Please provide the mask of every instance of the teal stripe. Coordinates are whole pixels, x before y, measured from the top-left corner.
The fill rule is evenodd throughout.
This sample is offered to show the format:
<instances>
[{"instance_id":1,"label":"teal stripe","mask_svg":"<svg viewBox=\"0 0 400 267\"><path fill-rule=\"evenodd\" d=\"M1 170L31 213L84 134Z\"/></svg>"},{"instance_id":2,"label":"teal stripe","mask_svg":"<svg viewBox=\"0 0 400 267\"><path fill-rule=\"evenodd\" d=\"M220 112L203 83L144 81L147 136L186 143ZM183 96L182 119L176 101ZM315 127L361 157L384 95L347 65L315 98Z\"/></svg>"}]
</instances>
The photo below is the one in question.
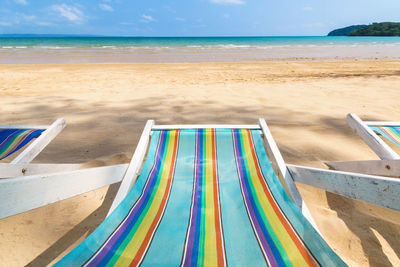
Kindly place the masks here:
<instances>
[{"instance_id":1,"label":"teal stripe","mask_svg":"<svg viewBox=\"0 0 400 267\"><path fill-rule=\"evenodd\" d=\"M222 222L225 244L227 262L229 266L266 266L266 263L255 236L243 202L234 154L232 137L232 133L230 129L216 129L217 156L218 172Z\"/></svg>"},{"instance_id":2,"label":"teal stripe","mask_svg":"<svg viewBox=\"0 0 400 267\"><path fill-rule=\"evenodd\" d=\"M272 167L269 161L265 151L262 139L259 132L256 130L252 130L252 135L257 155L264 177L269 185L271 191L275 199L296 231L303 240L314 256L323 266L347 266L333 251L316 231L289 197L281 184Z\"/></svg>"},{"instance_id":3,"label":"teal stripe","mask_svg":"<svg viewBox=\"0 0 400 267\"><path fill-rule=\"evenodd\" d=\"M176 164L175 175L172 186L171 195L165 213L146 256L141 266L171 266L179 264L181 261L186 235L186 231L189 221L191 202L192 198L195 152L195 130L181 130L179 139L178 155Z\"/></svg>"},{"instance_id":4,"label":"teal stripe","mask_svg":"<svg viewBox=\"0 0 400 267\"><path fill-rule=\"evenodd\" d=\"M79 266L85 263L102 245L112 233L117 228L121 221L125 218L129 211L141 194L150 172L154 163L157 146L160 134L160 131L154 131L152 135L147 157L140 175L135 184L127 196L121 203L104 221L95 231L73 250L58 262L54 266Z\"/></svg>"}]
</instances>

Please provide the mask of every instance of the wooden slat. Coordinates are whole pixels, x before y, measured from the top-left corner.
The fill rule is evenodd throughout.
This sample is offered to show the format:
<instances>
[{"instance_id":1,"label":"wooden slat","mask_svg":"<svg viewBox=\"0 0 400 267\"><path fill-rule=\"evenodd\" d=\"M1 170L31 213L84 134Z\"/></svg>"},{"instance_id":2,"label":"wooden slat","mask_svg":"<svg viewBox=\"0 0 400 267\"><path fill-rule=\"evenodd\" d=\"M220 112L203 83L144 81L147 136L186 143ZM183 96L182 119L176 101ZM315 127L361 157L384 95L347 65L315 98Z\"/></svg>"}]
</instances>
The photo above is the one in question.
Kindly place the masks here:
<instances>
[{"instance_id":1,"label":"wooden slat","mask_svg":"<svg viewBox=\"0 0 400 267\"><path fill-rule=\"evenodd\" d=\"M181 129L198 129L211 128L232 129L260 129L259 125L229 125L211 124L200 124L196 125L154 125L151 130L160 130Z\"/></svg>"},{"instance_id":2,"label":"wooden slat","mask_svg":"<svg viewBox=\"0 0 400 267\"><path fill-rule=\"evenodd\" d=\"M65 119L59 118L49 127L35 140L23 151L13 160L12 159L11 164L25 164L30 162L49 144L63 129L66 125Z\"/></svg>"},{"instance_id":3,"label":"wooden slat","mask_svg":"<svg viewBox=\"0 0 400 267\"><path fill-rule=\"evenodd\" d=\"M0 179L21 176L27 176L31 175L51 173L71 171L79 169L82 164L14 164L0 163Z\"/></svg>"},{"instance_id":4,"label":"wooden slat","mask_svg":"<svg viewBox=\"0 0 400 267\"><path fill-rule=\"evenodd\" d=\"M345 171L346 172L361 173L370 175L374 175L396 177L400 177L400 160L365 160L361 161L353 161L331 162L324 162L328 167L335 170Z\"/></svg>"},{"instance_id":5,"label":"wooden slat","mask_svg":"<svg viewBox=\"0 0 400 267\"><path fill-rule=\"evenodd\" d=\"M325 190L337 194L354 199L363 201L394 210L400 211L400 180L395 178L366 175L353 173L318 169L293 165L287 165L295 181Z\"/></svg>"},{"instance_id":6,"label":"wooden slat","mask_svg":"<svg viewBox=\"0 0 400 267\"><path fill-rule=\"evenodd\" d=\"M370 126L400 126L400 122L386 121L364 121L364 123Z\"/></svg>"},{"instance_id":7,"label":"wooden slat","mask_svg":"<svg viewBox=\"0 0 400 267\"><path fill-rule=\"evenodd\" d=\"M140 173L139 172L143 163L144 158L146 154L150 138L151 131L154 124L154 120L148 120L143 131L141 136L128 168L123 178L122 182L113 202L110 208L109 212L107 216L114 210L125 197L136 181Z\"/></svg>"},{"instance_id":8,"label":"wooden slat","mask_svg":"<svg viewBox=\"0 0 400 267\"><path fill-rule=\"evenodd\" d=\"M286 163L285 163L277 145L274 140L265 120L260 117L259 122L264 138L266 146L266 151L271 163L278 175L277 175L289 196L293 199L294 203L298 206L302 213L319 233L321 234L306 204L302 198L293 180L293 178L287 168Z\"/></svg>"},{"instance_id":9,"label":"wooden slat","mask_svg":"<svg viewBox=\"0 0 400 267\"><path fill-rule=\"evenodd\" d=\"M0 125L0 129L46 129L50 127L50 125L35 126L21 125Z\"/></svg>"},{"instance_id":10,"label":"wooden slat","mask_svg":"<svg viewBox=\"0 0 400 267\"><path fill-rule=\"evenodd\" d=\"M100 188L107 185L120 182L127 169L127 164L121 164L112 166L100 167L60 173L29 176L4 179L0 179L0 219L40 207L68 198L93 190Z\"/></svg>"},{"instance_id":11,"label":"wooden slat","mask_svg":"<svg viewBox=\"0 0 400 267\"><path fill-rule=\"evenodd\" d=\"M363 122L356 114L351 113L347 115L346 119L351 128L353 128L356 132L370 147L381 159L386 160L400 159L400 156L383 141L373 130L368 127L368 125Z\"/></svg>"}]
</instances>

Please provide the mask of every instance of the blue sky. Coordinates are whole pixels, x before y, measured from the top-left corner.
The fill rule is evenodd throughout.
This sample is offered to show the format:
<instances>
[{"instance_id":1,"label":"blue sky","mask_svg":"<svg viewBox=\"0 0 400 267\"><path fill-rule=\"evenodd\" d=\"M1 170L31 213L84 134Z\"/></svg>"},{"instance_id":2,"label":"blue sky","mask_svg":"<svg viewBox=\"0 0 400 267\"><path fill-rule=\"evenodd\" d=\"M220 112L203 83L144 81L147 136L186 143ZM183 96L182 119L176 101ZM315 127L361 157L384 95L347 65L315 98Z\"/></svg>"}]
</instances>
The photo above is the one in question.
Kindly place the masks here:
<instances>
[{"instance_id":1,"label":"blue sky","mask_svg":"<svg viewBox=\"0 0 400 267\"><path fill-rule=\"evenodd\" d=\"M354 24L367 24L372 22L393 21L400 21L400 0L265 0L176 0L172 1L162 0L78 0L71 1L63 0L0 0L0 33L36 33L41 34L52 33L75 34L139 36L228 36L325 35L333 29Z\"/></svg>"}]
</instances>

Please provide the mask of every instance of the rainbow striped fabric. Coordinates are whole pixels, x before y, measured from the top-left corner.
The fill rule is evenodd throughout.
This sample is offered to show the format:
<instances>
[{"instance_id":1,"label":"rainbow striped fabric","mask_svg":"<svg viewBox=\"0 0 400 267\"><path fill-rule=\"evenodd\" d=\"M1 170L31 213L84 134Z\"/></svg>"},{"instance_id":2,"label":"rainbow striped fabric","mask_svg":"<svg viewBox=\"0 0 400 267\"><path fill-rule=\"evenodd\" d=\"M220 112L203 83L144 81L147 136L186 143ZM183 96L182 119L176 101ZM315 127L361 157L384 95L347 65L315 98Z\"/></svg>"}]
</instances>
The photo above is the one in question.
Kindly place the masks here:
<instances>
[{"instance_id":1,"label":"rainbow striped fabric","mask_svg":"<svg viewBox=\"0 0 400 267\"><path fill-rule=\"evenodd\" d=\"M275 174L265 152L261 136L258 130L198 129L196 130L181 130L153 131L148 154L140 176L128 195L114 211L89 237L57 263L56 266L139 266L226 266L345 266L344 262L337 256L304 217L286 193Z\"/></svg>"},{"instance_id":2,"label":"rainbow striped fabric","mask_svg":"<svg viewBox=\"0 0 400 267\"><path fill-rule=\"evenodd\" d=\"M383 136L390 141L399 146L400 146L400 125L398 126L369 126L373 131Z\"/></svg>"},{"instance_id":3,"label":"rainbow striped fabric","mask_svg":"<svg viewBox=\"0 0 400 267\"><path fill-rule=\"evenodd\" d=\"M38 129L40 130L24 129L0 129L0 160L5 158L17 151L28 143L34 138L38 137L44 130Z\"/></svg>"},{"instance_id":4,"label":"rainbow striped fabric","mask_svg":"<svg viewBox=\"0 0 400 267\"><path fill-rule=\"evenodd\" d=\"M223 235L222 234L222 228L220 207L218 179L217 174L215 140L215 129L199 129L196 134L196 154L195 161L194 186L192 204L183 257L183 266L222 266L226 265Z\"/></svg>"}]
</instances>

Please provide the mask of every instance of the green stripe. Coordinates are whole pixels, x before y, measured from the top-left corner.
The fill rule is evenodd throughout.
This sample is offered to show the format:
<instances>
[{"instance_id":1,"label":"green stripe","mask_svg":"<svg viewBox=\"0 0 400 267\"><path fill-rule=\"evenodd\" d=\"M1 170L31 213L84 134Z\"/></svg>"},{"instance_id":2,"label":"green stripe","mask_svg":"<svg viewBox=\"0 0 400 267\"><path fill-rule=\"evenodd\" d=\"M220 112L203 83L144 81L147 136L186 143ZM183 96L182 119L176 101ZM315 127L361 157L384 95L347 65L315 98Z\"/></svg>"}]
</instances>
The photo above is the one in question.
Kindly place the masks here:
<instances>
[{"instance_id":1,"label":"green stripe","mask_svg":"<svg viewBox=\"0 0 400 267\"><path fill-rule=\"evenodd\" d=\"M160 169L160 171L156 179L156 183L152 192L149 200L147 204L129 233L119 247L115 252L113 256L107 264L106 266L114 266L115 264L118 260L133 237L147 213L153 202L155 196L159 188L158 188L160 183L163 170L164 169ZM170 136L170 131L168 131L167 134L165 141L166 143L166 147L162 156L160 166L164 167L164 164L169 147L168 147Z\"/></svg>"},{"instance_id":2,"label":"green stripe","mask_svg":"<svg viewBox=\"0 0 400 267\"><path fill-rule=\"evenodd\" d=\"M241 156L245 156L244 165L245 171L247 175L250 179L248 179L249 184L251 193L255 202L257 210L258 210L270 236L277 248L284 262L289 265L292 266L292 264L287 254L280 241L276 235L274 231L267 218L265 213L261 206L261 204L256 193L255 188L253 182L253 177L250 176L250 172L248 162L248 158L245 154L243 138L243 131L245 130L241 130L239 135L238 136L240 140L240 144L242 148L243 155Z\"/></svg>"},{"instance_id":3,"label":"green stripe","mask_svg":"<svg viewBox=\"0 0 400 267\"><path fill-rule=\"evenodd\" d=\"M202 197L201 219L200 233L199 240L199 245L198 262L197 266L204 266L205 235L205 222L206 200L206 170L207 172L205 161L206 163L206 135L205 130L202 130L201 138L203 139L203 145L202 150L203 150L201 162L202 166L202 188L202 194L201 199Z\"/></svg>"}]
</instances>

